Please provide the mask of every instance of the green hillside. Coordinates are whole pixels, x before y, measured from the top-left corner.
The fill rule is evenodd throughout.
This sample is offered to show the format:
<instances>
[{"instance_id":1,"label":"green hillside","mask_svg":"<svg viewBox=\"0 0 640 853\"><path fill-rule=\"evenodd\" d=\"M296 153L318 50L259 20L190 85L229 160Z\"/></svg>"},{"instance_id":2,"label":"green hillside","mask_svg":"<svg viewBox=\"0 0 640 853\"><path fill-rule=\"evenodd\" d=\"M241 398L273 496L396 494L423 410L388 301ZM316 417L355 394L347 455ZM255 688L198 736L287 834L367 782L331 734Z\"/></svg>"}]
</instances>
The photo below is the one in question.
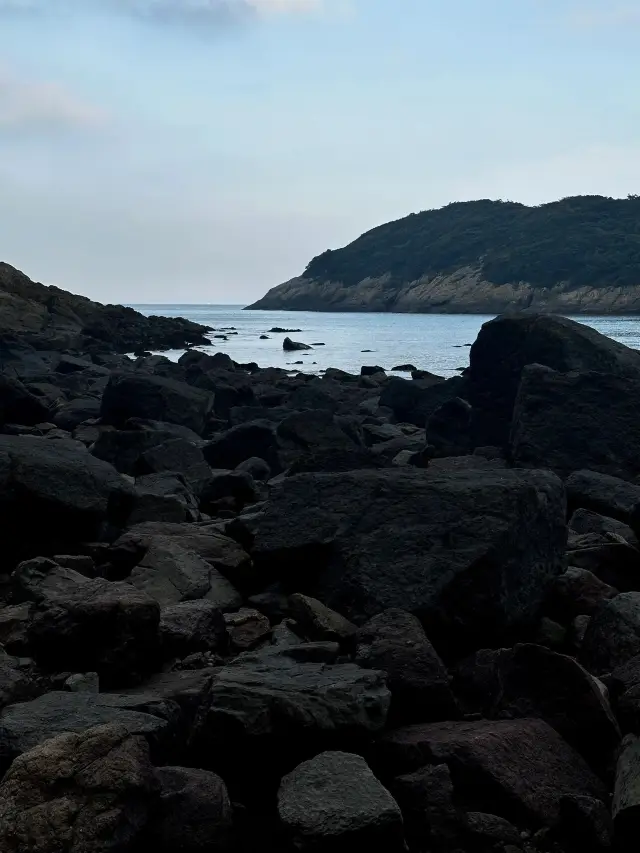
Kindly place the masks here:
<instances>
[{"instance_id":1,"label":"green hillside","mask_svg":"<svg viewBox=\"0 0 640 853\"><path fill-rule=\"evenodd\" d=\"M635 195L622 200L596 196L577 196L534 207L512 202L484 200L454 203L440 209L421 212L378 227L366 233L344 248L326 251L312 260L305 269L304 278L354 285L366 278L391 274L390 286L398 285L421 278L455 271L461 267L481 265L485 279L496 284L527 282L537 288L551 287L563 281L574 287L640 285L640 196Z\"/></svg>"}]
</instances>

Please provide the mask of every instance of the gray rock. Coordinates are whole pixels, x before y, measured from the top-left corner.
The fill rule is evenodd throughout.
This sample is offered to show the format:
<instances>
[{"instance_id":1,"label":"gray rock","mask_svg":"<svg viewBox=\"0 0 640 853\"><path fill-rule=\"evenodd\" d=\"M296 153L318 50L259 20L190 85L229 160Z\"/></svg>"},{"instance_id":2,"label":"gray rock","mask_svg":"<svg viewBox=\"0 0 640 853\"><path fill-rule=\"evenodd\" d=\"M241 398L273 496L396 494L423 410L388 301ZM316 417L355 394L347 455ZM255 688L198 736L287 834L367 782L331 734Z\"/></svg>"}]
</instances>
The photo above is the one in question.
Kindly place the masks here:
<instances>
[{"instance_id":1,"label":"gray rock","mask_svg":"<svg viewBox=\"0 0 640 853\"><path fill-rule=\"evenodd\" d=\"M42 743L16 759L0 784L0 848L7 853L51 853L55 851L91 851L97 853L129 850L139 840L154 806L157 784L149 758L148 747L143 738L132 736L128 728L116 725L105 725L80 733L66 733Z\"/></svg>"},{"instance_id":2,"label":"gray rock","mask_svg":"<svg viewBox=\"0 0 640 853\"><path fill-rule=\"evenodd\" d=\"M241 596L228 580L211 566L208 562L193 551L180 545L179 539L173 540L167 537L155 537L149 546L141 561L135 566L129 577L129 583L156 599L162 607L186 601L205 598L221 609L232 609L240 605L242 601Z\"/></svg>"},{"instance_id":3,"label":"gray rock","mask_svg":"<svg viewBox=\"0 0 640 853\"><path fill-rule=\"evenodd\" d=\"M77 673L70 676L66 680L64 685L67 690L78 693L90 693L95 694L99 693L99 677L97 672L90 672L88 673Z\"/></svg>"},{"instance_id":4,"label":"gray rock","mask_svg":"<svg viewBox=\"0 0 640 853\"><path fill-rule=\"evenodd\" d=\"M163 653L167 656L185 657L195 652L212 651L225 652L229 643L223 615L214 602L204 600L188 601L162 608L159 630Z\"/></svg>"},{"instance_id":5,"label":"gray rock","mask_svg":"<svg viewBox=\"0 0 640 853\"><path fill-rule=\"evenodd\" d=\"M573 566L569 566L566 572L555 580L550 592L548 604L549 612L561 622L565 623L580 615L592 615L601 604L619 594L615 588L603 582L590 571Z\"/></svg>"},{"instance_id":6,"label":"gray rock","mask_svg":"<svg viewBox=\"0 0 640 853\"><path fill-rule=\"evenodd\" d=\"M417 849L450 848L456 839L460 840L461 830L465 828L465 816L454 802L454 789L449 769L445 763L434 766L425 766L416 771L395 778L390 785L391 792L401 808L405 824L407 837Z\"/></svg>"},{"instance_id":7,"label":"gray rock","mask_svg":"<svg viewBox=\"0 0 640 853\"><path fill-rule=\"evenodd\" d=\"M236 612L225 614L224 618L229 636L231 646L237 653L253 649L269 637L270 633L270 623L268 618L258 610L247 608L242 608Z\"/></svg>"},{"instance_id":8,"label":"gray rock","mask_svg":"<svg viewBox=\"0 0 640 853\"><path fill-rule=\"evenodd\" d=\"M355 621L395 606L411 611L427 624L437 649L439 641L461 645L502 638L504 633L532 622L553 578L561 572L566 534L563 487L557 478L546 472L497 471L459 471L442 474L400 469L329 474L301 474L286 479L274 492L257 527L254 549L255 562L277 577L290 578L300 592L312 595ZM300 559L306 560L306 578L300 572Z\"/></svg>"},{"instance_id":9,"label":"gray rock","mask_svg":"<svg viewBox=\"0 0 640 853\"><path fill-rule=\"evenodd\" d=\"M602 536L613 534L623 537L631 546L638 548L639 543L636 535L630 526L622 522L586 509L577 509L570 518L569 525L570 531L580 534L596 534Z\"/></svg>"},{"instance_id":10,"label":"gray rock","mask_svg":"<svg viewBox=\"0 0 640 853\"><path fill-rule=\"evenodd\" d=\"M304 636L311 640L324 640L345 642L353 638L357 630L355 625L338 613L328 608L319 601L299 593L296 593L289 597L289 610L299 629Z\"/></svg>"},{"instance_id":11,"label":"gray rock","mask_svg":"<svg viewBox=\"0 0 640 853\"><path fill-rule=\"evenodd\" d=\"M278 795L278 811L281 822L299 851L351 851L355 846L372 851L401 851L405 850L402 817L399 807L391 795L380 783L360 756L342 752L325 752L299 766L283 778Z\"/></svg>"}]
</instances>

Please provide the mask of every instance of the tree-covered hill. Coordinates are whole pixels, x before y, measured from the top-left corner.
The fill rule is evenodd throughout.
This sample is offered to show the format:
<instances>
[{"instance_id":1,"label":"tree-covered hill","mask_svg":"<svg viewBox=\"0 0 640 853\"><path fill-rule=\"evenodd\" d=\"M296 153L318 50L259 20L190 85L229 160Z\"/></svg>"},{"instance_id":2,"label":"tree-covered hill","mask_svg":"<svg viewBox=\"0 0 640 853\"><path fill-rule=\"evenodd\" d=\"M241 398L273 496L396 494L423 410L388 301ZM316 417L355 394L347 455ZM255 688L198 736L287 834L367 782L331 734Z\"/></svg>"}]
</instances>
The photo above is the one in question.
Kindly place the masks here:
<instances>
[{"instance_id":1,"label":"tree-covered hill","mask_svg":"<svg viewBox=\"0 0 640 853\"><path fill-rule=\"evenodd\" d=\"M526 282L535 287L551 287L563 282L575 287L627 286L640 284L640 196L616 199L599 196L577 196L534 207L512 202L484 200L453 203L440 209L421 212L380 226L366 233L344 248L326 251L312 260L303 274L303 278L354 285L365 279L390 275L389 286L449 273L466 266L480 266L483 279L496 284Z\"/></svg>"}]
</instances>

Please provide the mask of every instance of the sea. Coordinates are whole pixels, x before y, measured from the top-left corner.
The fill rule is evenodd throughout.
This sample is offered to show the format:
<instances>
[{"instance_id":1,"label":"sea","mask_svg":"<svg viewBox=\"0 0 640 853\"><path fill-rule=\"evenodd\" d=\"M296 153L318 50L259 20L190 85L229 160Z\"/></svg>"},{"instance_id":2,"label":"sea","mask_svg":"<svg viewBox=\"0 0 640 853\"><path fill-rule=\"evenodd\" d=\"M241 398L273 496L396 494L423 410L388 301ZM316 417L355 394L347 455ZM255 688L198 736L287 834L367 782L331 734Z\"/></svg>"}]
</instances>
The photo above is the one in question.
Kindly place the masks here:
<instances>
[{"instance_id":1,"label":"sea","mask_svg":"<svg viewBox=\"0 0 640 853\"><path fill-rule=\"evenodd\" d=\"M330 367L358 374L362 365L378 365L389 371L405 363L447 377L456 375L469 364L469 350L483 323L493 319L493 315L294 312L282 311L244 311L242 305L190 304L136 304L131 306L145 315L180 316L214 328L211 347L198 347L202 352L226 352L234 361L242 363L256 362L260 367L274 366L302 372L319 373ZM593 316L572 318L630 347L640 350L640 317ZM290 329L289 337L312 346L310 351L285 352L281 345L286 334L269 331L275 327ZM184 350L173 350L162 354L176 361Z\"/></svg>"}]
</instances>

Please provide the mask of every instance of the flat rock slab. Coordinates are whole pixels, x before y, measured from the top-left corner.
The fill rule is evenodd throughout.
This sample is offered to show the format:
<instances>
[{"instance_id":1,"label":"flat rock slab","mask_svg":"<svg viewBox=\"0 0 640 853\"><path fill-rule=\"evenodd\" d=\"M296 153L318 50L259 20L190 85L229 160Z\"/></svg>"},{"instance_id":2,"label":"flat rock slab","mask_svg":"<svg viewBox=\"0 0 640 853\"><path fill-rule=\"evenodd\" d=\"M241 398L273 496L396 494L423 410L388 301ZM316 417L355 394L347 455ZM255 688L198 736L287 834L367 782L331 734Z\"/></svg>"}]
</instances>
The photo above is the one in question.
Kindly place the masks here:
<instances>
[{"instance_id":1,"label":"flat rock slab","mask_svg":"<svg viewBox=\"0 0 640 853\"><path fill-rule=\"evenodd\" d=\"M289 584L357 622L395 606L410 611L421 619L430 638L460 645L503 639L504 633L526 624L534 617L553 578L561 572L566 535L564 492L561 482L547 471L479 470L439 472L388 470L324 474L301 474L288 478L275 490L255 533L254 555L257 565Z\"/></svg>"},{"instance_id":2,"label":"flat rock slab","mask_svg":"<svg viewBox=\"0 0 640 853\"><path fill-rule=\"evenodd\" d=\"M427 764L448 763L457 794L476 809L534 825L552 826L558 821L561 798L568 795L584 795L606 800L606 789L581 758L545 721L534 719L500 721L448 722L410 726L390 733L382 738L378 745L378 756L387 771L395 774L409 772Z\"/></svg>"},{"instance_id":3,"label":"flat rock slab","mask_svg":"<svg viewBox=\"0 0 640 853\"><path fill-rule=\"evenodd\" d=\"M176 703L146 695L96 694L55 691L43 695L31 701L15 704L5 709L0 716L0 765L60 734L67 732L83 733L95 726L111 723L119 723L130 734L144 735L156 749L168 742L179 721L180 711Z\"/></svg>"}]
</instances>

